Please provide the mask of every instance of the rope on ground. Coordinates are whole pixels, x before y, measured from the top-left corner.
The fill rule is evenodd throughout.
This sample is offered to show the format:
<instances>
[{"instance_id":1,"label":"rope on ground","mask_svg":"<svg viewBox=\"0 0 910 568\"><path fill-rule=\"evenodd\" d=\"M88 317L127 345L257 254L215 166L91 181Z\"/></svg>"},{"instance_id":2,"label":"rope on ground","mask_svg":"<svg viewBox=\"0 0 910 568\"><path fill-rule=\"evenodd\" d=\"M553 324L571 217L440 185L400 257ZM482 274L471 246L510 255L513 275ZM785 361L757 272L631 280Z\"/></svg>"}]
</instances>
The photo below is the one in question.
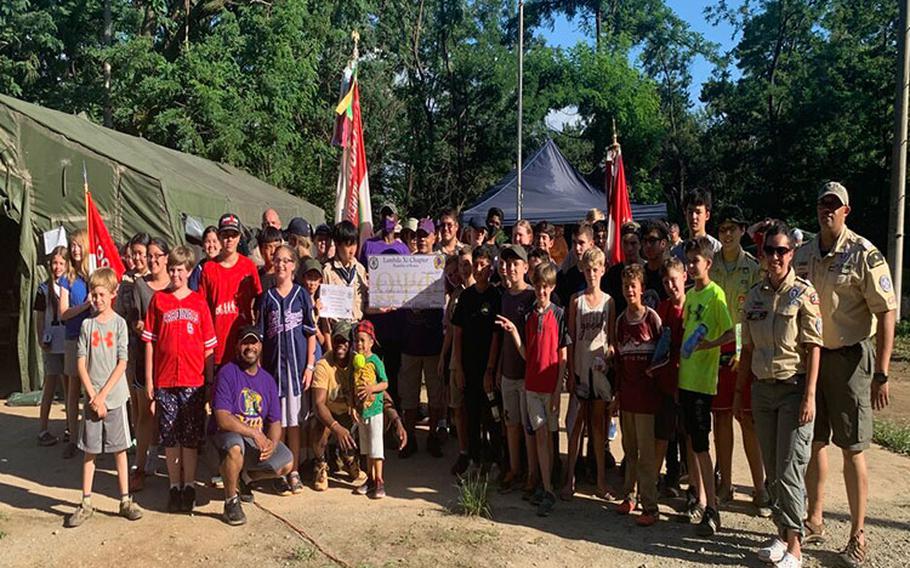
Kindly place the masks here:
<instances>
[{"instance_id":1,"label":"rope on ground","mask_svg":"<svg viewBox=\"0 0 910 568\"><path fill-rule=\"evenodd\" d=\"M264 512L270 515L282 523L312 545L323 555L328 558L336 564L344 568L354 568L350 564L339 558L327 550L305 531L284 517L261 505L258 501L253 501L255 506Z\"/></svg>"}]
</instances>

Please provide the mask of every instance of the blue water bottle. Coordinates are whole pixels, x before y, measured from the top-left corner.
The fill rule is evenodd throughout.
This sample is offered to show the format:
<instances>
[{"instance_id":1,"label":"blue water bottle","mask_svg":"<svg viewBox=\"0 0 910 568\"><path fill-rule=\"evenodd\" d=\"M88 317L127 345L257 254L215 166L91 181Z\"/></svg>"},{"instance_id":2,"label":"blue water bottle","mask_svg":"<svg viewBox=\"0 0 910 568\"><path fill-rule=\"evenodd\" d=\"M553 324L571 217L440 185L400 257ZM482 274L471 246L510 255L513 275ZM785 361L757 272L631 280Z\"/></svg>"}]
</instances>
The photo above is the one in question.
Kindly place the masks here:
<instances>
[{"instance_id":1,"label":"blue water bottle","mask_svg":"<svg viewBox=\"0 0 910 568\"><path fill-rule=\"evenodd\" d=\"M704 323L700 323L695 329L689 337L683 344L681 352L682 357L686 359L690 358L699 342L708 334L708 328Z\"/></svg>"}]
</instances>

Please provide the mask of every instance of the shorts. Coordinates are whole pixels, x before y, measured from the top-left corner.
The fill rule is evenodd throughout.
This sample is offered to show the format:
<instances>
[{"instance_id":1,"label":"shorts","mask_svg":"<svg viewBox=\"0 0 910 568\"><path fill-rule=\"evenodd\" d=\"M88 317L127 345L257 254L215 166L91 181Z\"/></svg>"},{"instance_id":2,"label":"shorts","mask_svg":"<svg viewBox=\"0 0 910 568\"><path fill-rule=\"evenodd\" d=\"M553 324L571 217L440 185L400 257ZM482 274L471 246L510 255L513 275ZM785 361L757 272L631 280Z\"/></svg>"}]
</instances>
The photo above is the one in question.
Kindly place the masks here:
<instances>
[{"instance_id":1,"label":"shorts","mask_svg":"<svg viewBox=\"0 0 910 568\"><path fill-rule=\"evenodd\" d=\"M449 407L454 409L461 408L464 404L464 390L457 387L455 380L455 371L451 369L449 377Z\"/></svg>"},{"instance_id":2,"label":"shorts","mask_svg":"<svg viewBox=\"0 0 910 568\"><path fill-rule=\"evenodd\" d=\"M711 411L713 395L680 389L679 394L680 405L682 409L684 429L690 438L693 452L700 453L709 452L709 435L711 431Z\"/></svg>"},{"instance_id":3,"label":"shorts","mask_svg":"<svg viewBox=\"0 0 910 568\"><path fill-rule=\"evenodd\" d=\"M529 433L535 432L542 427L546 425L551 432L558 432L558 417L551 410L551 401L552 393L542 393L530 391L526 391L527 418L526 425Z\"/></svg>"},{"instance_id":4,"label":"shorts","mask_svg":"<svg viewBox=\"0 0 910 568\"><path fill-rule=\"evenodd\" d=\"M816 415L813 441L826 444L831 441L840 448L850 451L862 451L870 446L873 429L873 416L871 404L871 385L874 366L874 347L871 340L867 339L854 345L834 350L822 349L821 353L816 396Z\"/></svg>"},{"instance_id":5,"label":"shorts","mask_svg":"<svg viewBox=\"0 0 910 568\"><path fill-rule=\"evenodd\" d=\"M752 385L755 379L754 374L749 373L747 377L746 382L741 392L741 403L743 412L752 412Z\"/></svg>"},{"instance_id":6,"label":"shorts","mask_svg":"<svg viewBox=\"0 0 910 568\"><path fill-rule=\"evenodd\" d=\"M526 393L523 379L514 379L503 376L501 383L501 390L504 413L504 421L507 426L519 426L527 422L527 406Z\"/></svg>"},{"instance_id":7,"label":"shorts","mask_svg":"<svg viewBox=\"0 0 910 568\"><path fill-rule=\"evenodd\" d=\"M279 403L281 410L281 425L283 428L294 427L299 427L301 420L301 413L308 413L303 408L307 397L304 390L300 394L296 395L289 393L279 398ZM303 419L305 422L306 415Z\"/></svg>"},{"instance_id":8,"label":"shorts","mask_svg":"<svg viewBox=\"0 0 910 568\"><path fill-rule=\"evenodd\" d=\"M166 448L173 448L179 446L192 449L199 448L204 436L205 416L205 387L178 387L157 389L155 393L156 409L159 419L159 426L160 444Z\"/></svg>"},{"instance_id":9,"label":"shorts","mask_svg":"<svg viewBox=\"0 0 910 568\"><path fill-rule=\"evenodd\" d=\"M64 362L64 374L69 377L78 378L77 355L77 347L78 339L65 339Z\"/></svg>"},{"instance_id":10,"label":"shorts","mask_svg":"<svg viewBox=\"0 0 910 568\"><path fill-rule=\"evenodd\" d=\"M235 432L217 432L213 438L214 444L219 453L221 460L224 460L229 450L236 445L240 447L244 462L243 469L248 472L270 472L275 475L293 461L293 457L289 448L283 442L278 442L269 458L264 461L259 459L261 452L252 438L242 436Z\"/></svg>"},{"instance_id":11,"label":"shorts","mask_svg":"<svg viewBox=\"0 0 910 568\"><path fill-rule=\"evenodd\" d=\"M358 430L359 446L360 454L372 459L384 460L383 425L383 416L381 413L365 419L357 426Z\"/></svg>"},{"instance_id":12,"label":"shorts","mask_svg":"<svg viewBox=\"0 0 910 568\"><path fill-rule=\"evenodd\" d=\"M676 440L681 422L681 407L671 395L661 394L660 406L654 416L655 423L654 434L656 440L671 442Z\"/></svg>"},{"instance_id":13,"label":"shorts","mask_svg":"<svg viewBox=\"0 0 910 568\"><path fill-rule=\"evenodd\" d=\"M83 419L81 423L77 445L79 449L88 454L116 453L127 450L131 443L129 432L127 404L109 410L103 419L97 417L86 401L84 405Z\"/></svg>"},{"instance_id":14,"label":"shorts","mask_svg":"<svg viewBox=\"0 0 910 568\"><path fill-rule=\"evenodd\" d=\"M612 385L606 373L596 372L590 368L586 378L576 375L575 386L575 395L581 401L600 400L611 401L613 397Z\"/></svg>"},{"instance_id":15,"label":"shorts","mask_svg":"<svg viewBox=\"0 0 910 568\"><path fill-rule=\"evenodd\" d=\"M712 412L727 412L732 411L738 372L725 365L721 365L718 375L717 392L713 399L712 408Z\"/></svg>"},{"instance_id":16,"label":"shorts","mask_svg":"<svg viewBox=\"0 0 910 568\"><path fill-rule=\"evenodd\" d=\"M401 408L405 410L415 410L419 407L421 380L426 386L429 408L440 408L446 406L445 387L443 377L439 375L437 367L440 355L421 356L402 354L401 359L401 367L398 379L398 395Z\"/></svg>"},{"instance_id":17,"label":"shorts","mask_svg":"<svg viewBox=\"0 0 910 568\"><path fill-rule=\"evenodd\" d=\"M43 353L44 363L44 372L45 376L54 375L64 375L65 366L64 355L63 353L48 353Z\"/></svg>"}]
</instances>

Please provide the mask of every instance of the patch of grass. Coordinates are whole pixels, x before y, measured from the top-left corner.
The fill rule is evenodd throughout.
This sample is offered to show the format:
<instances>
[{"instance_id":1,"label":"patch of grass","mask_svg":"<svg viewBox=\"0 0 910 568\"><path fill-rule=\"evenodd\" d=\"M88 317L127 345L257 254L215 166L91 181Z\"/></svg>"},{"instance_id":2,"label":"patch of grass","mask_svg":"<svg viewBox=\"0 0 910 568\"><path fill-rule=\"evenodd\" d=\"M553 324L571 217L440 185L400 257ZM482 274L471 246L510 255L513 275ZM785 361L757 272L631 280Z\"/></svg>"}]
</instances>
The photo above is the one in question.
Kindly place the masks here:
<instances>
[{"instance_id":1,"label":"patch of grass","mask_svg":"<svg viewBox=\"0 0 910 568\"><path fill-rule=\"evenodd\" d=\"M3 540L7 535L8 537L8 533L4 532L5 531L0 530L0 540Z\"/></svg>"},{"instance_id":2,"label":"patch of grass","mask_svg":"<svg viewBox=\"0 0 910 568\"><path fill-rule=\"evenodd\" d=\"M308 545L300 545L294 549L290 555L290 560L298 562L306 562L315 558L316 554L316 550Z\"/></svg>"},{"instance_id":3,"label":"patch of grass","mask_svg":"<svg viewBox=\"0 0 910 568\"><path fill-rule=\"evenodd\" d=\"M469 517L478 516L492 519L492 511L490 507L489 498L490 489L487 476L479 473L474 473L461 478L456 485L458 492L457 508L456 511L461 514Z\"/></svg>"},{"instance_id":4,"label":"patch of grass","mask_svg":"<svg viewBox=\"0 0 910 568\"><path fill-rule=\"evenodd\" d=\"M873 440L878 444L893 452L904 455L910 456L910 425L904 424L900 424L887 420L875 420L874 427Z\"/></svg>"}]
</instances>

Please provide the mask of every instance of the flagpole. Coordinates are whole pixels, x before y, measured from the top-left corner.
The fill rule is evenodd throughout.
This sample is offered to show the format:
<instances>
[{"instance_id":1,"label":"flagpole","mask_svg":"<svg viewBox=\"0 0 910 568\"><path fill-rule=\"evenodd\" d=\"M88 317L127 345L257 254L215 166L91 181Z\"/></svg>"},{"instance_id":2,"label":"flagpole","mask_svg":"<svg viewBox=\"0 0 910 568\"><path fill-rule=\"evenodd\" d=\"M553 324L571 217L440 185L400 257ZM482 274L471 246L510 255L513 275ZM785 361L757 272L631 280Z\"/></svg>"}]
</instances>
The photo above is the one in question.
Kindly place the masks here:
<instances>
[{"instance_id":1,"label":"flagpole","mask_svg":"<svg viewBox=\"0 0 910 568\"><path fill-rule=\"evenodd\" d=\"M91 237L91 227L89 211L89 188L87 178L87 171L86 164L83 160L83 179L84 201L86 220L86 229L89 245L90 247L92 242ZM87 254L91 251L83 251L83 255Z\"/></svg>"},{"instance_id":2,"label":"flagpole","mask_svg":"<svg viewBox=\"0 0 910 568\"><path fill-rule=\"evenodd\" d=\"M906 0L900 3L899 34L898 38L900 58L899 62L896 95L891 185L891 213L889 221L889 259L893 274L893 288L897 298L896 319L899 320L901 315L901 298L902 290L904 234L906 175L907 164L908 100L910 96L910 50L910 23L908 23L908 12L910 12L910 0Z\"/></svg>"},{"instance_id":3,"label":"flagpole","mask_svg":"<svg viewBox=\"0 0 910 568\"><path fill-rule=\"evenodd\" d=\"M523 117L523 41L524 27L523 22L524 4L522 0L519 0L518 6L519 8L518 75L518 102L517 147L517 174L516 183L517 187L516 200L516 222L522 218L522 139L523 133L522 129Z\"/></svg>"}]
</instances>

